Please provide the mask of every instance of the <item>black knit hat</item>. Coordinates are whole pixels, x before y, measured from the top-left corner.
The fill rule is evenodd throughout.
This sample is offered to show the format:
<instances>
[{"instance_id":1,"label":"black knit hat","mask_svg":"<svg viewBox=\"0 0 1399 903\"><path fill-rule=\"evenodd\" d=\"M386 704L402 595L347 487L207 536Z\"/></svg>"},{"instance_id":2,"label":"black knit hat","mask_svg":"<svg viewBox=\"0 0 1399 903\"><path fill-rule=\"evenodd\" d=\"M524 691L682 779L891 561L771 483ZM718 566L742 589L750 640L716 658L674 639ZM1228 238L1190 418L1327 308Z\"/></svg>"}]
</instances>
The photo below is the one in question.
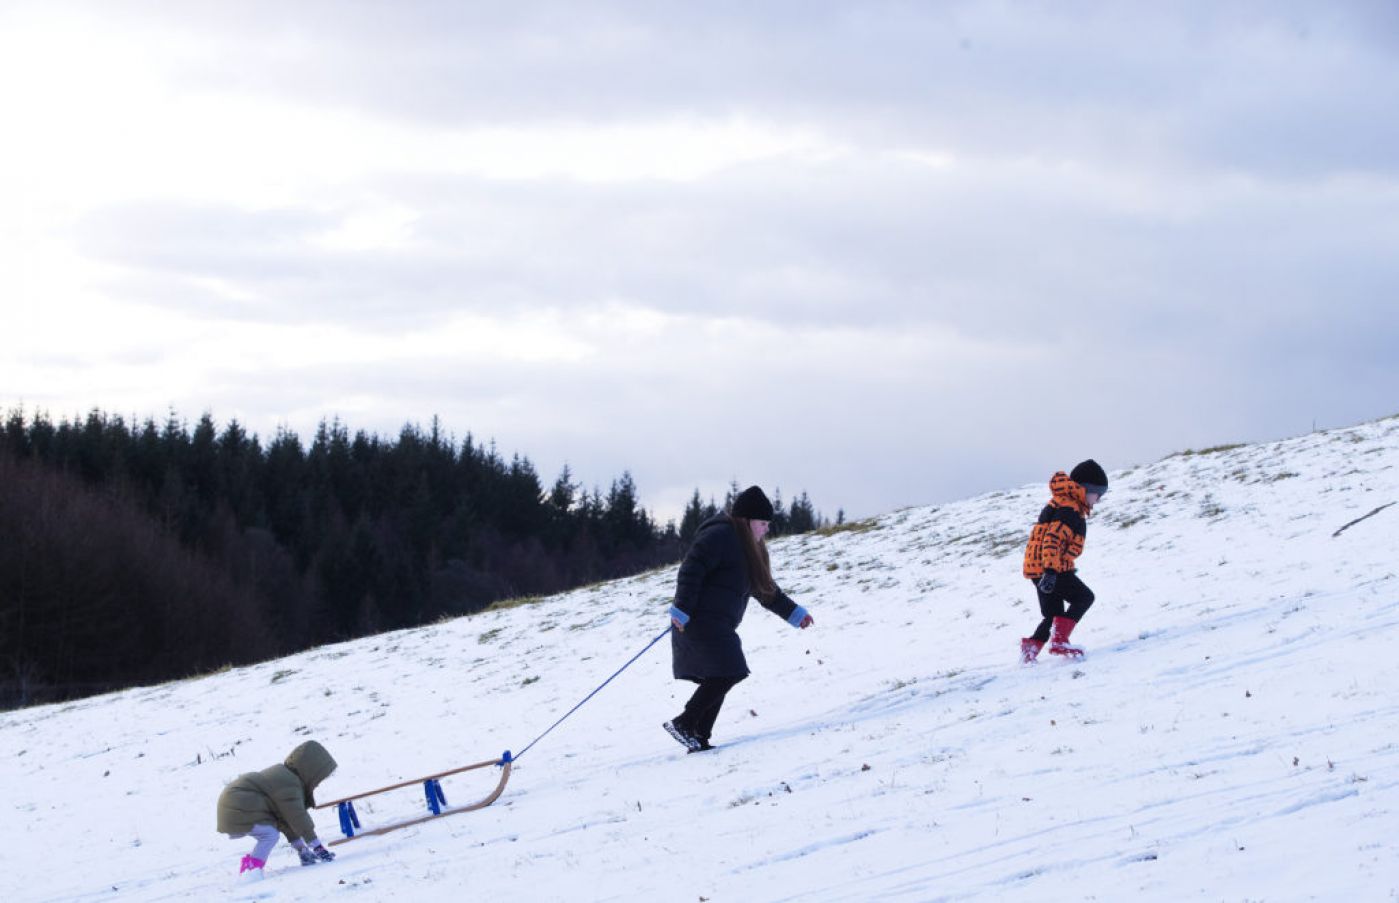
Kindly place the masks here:
<instances>
[{"instance_id":1,"label":"black knit hat","mask_svg":"<svg viewBox=\"0 0 1399 903\"><path fill-rule=\"evenodd\" d=\"M758 486L751 486L744 490L735 498L731 510L732 516L755 520L771 521L774 516L774 509L772 503Z\"/></svg>"},{"instance_id":2,"label":"black knit hat","mask_svg":"<svg viewBox=\"0 0 1399 903\"><path fill-rule=\"evenodd\" d=\"M1106 493L1108 486L1108 478L1102 467L1092 459L1088 459L1075 466L1070 474L1070 479L1082 486L1088 491L1100 494Z\"/></svg>"}]
</instances>

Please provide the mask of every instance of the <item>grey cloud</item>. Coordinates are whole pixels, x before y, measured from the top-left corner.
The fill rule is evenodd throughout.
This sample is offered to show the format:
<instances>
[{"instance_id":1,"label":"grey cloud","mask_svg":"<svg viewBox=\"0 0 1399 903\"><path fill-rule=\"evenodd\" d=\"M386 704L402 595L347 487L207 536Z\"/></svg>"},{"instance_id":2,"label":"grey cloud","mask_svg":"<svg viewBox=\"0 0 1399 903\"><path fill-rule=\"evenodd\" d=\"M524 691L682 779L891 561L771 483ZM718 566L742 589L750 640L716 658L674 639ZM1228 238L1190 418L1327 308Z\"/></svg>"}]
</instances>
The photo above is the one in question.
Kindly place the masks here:
<instances>
[{"instance_id":1,"label":"grey cloud","mask_svg":"<svg viewBox=\"0 0 1399 903\"><path fill-rule=\"evenodd\" d=\"M1398 201L1393 188L1259 183L1241 195L1227 183L1196 185L1185 177L1126 173L1163 200L1120 208L1080 192L1081 180L1056 185L1052 166L1006 180L994 170L975 170L969 176L889 163L750 165L697 182L606 185L415 178L377 181L373 189L420 213L408 250L331 252L315 242L337 222L324 214L146 206L103 211L84 226L85 250L132 272L122 291L147 302L199 306L226 316L287 322L333 317L341 322L413 329L459 310L506 314L534 309L592 307L611 299L678 314L743 316L793 325L860 326L875 314L882 324L939 324L973 338L1056 339L1089 329L1095 341L1275 348L1278 341L1306 338L1312 353L1348 353L1376 332L1365 323L1392 325L1391 298L1399 277L1388 253ZM194 277L216 277L256 300L238 301L208 291ZM1182 214L1169 206L1177 185L1196 194Z\"/></svg>"},{"instance_id":2,"label":"grey cloud","mask_svg":"<svg viewBox=\"0 0 1399 903\"><path fill-rule=\"evenodd\" d=\"M1396 14L1390 4L1235 3L1127 4L870 3L688 4L572 3L468 4L441 2L392 9L376 4L244 4L196 8L158 4L147 10L160 25L223 38L237 53L200 57L180 77L216 90L245 91L435 124L634 121L659 116L748 114L824 127L849 140L928 141L967 152L1179 159L1203 168L1267 169L1298 175L1353 168L1394 172L1394 117L1382 114L1399 103L1399 60L1393 52Z\"/></svg>"},{"instance_id":3,"label":"grey cloud","mask_svg":"<svg viewBox=\"0 0 1399 903\"><path fill-rule=\"evenodd\" d=\"M668 336L659 347L607 349L610 367L401 359L380 368L289 363L273 372L238 371L177 401L185 411L255 409L266 419L334 414L333 398L372 397L372 413L341 412L352 425L394 432L403 420L443 415L448 427L530 451L548 477L567 459L588 485L631 466L643 490L691 486L702 473L808 490L828 514L841 505L857 515L1029 481L1090 454L1115 467L1181 448L1260 438L1392 413L1399 375L1392 344L1399 333L1395 108L1399 106L1394 7L1386 4L943 4L659 5L413 5L332 5L149 6L155 20L227 36L236 53L213 55L185 74L210 86L346 107L437 125L635 122L654 116L749 114L822 131L859 151L849 159L745 163L693 182L580 183L380 174L354 185L419 213L408 249L344 252L321 245L339 214L295 209L254 212L153 202L98 212L80 229L81 251L129 273L113 290L157 304L270 324L339 322L391 340L459 310L506 314L542 307L579 310L613 299L700 319L723 315L780 327L782 340L755 350L738 336ZM940 171L878 154L900 148L954 152L958 164ZM903 339L914 343L897 373L879 345ZM213 277L252 299L235 301L200 282ZM949 334L977 354L955 359L941 339ZM849 353L817 333L849 334Z\"/></svg>"}]
</instances>

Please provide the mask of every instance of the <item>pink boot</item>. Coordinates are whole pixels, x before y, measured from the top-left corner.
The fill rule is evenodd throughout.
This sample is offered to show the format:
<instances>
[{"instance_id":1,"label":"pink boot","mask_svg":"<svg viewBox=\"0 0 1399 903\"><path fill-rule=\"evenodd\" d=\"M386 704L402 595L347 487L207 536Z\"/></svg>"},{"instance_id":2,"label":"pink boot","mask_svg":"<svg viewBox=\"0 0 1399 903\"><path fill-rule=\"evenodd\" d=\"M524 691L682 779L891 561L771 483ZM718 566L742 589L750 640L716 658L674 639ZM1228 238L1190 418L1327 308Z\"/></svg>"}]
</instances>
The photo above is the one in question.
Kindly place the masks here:
<instances>
[{"instance_id":1,"label":"pink boot","mask_svg":"<svg viewBox=\"0 0 1399 903\"><path fill-rule=\"evenodd\" d=\"M239 872L239 876L241 880L257 880L263 877L263 869L265 865L265 861L256 858L251 855L245 855L241 861Z\"/></svg>"},{"instance_id":2,"label":"pink boot","mask_svg":"<svg viewBox=\"0 0 1399 903\"><path fill-rule=\"evenodd\" d=\"M1076 626L1077 622L1065 617L1054 617L1053 622L1053 630L1049 650L1050 654L1064 656L1075 659L1082 658L1084 654L1083 649L1068 642L1070 636Z\"/></svg>"},{"instance_id":3,"label":"pink boot","mask_svg":"<svg viewBox=\"0 0 1399 903\"><path fill-rule=\"evenodd\" d=\"M1032 638L1022 638L1020 648L1020 659L1022 664L1034 664L1045 643Z\"/></svg>"}]
</instances>

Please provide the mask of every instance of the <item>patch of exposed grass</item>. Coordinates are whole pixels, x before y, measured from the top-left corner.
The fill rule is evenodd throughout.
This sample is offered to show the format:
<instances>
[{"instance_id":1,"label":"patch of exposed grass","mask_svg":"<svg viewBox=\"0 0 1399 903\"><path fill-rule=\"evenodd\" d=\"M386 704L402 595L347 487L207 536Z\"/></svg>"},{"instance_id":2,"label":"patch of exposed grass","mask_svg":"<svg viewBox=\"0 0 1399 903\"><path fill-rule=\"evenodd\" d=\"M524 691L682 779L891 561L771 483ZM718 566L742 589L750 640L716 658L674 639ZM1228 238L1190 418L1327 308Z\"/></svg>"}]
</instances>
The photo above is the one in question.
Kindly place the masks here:
<instances>
[{"instance_id":1,"label":"patch of exposed grass","mask_svg":"<svg viewBox=\"0 0 1399 903\"><path fill-rule=\"evenodd\" d=\"M515 597L496 601L485 609L487 611L501 611L527 605L535 604L543 600L542 596L533 595L527 596Z\"/></svg>"},{"instance_id":2,"label":"patch of exposed grass","mask_svg":"<svg viewBox=\"0 0 1399 903\"><path fill-rule=\"evenodd\" d=\"M835 524L812 531L817 535L828 537L843 533L864 533L882 529L873 517L865 520L852 521L841 524Z\"/></svg>"},{"instance_id":3,"label":"patch of exposed grass","mask_svg":"<svg viewBox=\"0 0 1399 903\"><path fill-rule=\"evenodd\" d=\"M1189 449L1166 456L1169 458L1178 457L1206 456L1230 451L1245 447L1244 443L1233 443L1214 446L1198 450Z\"/></svg>"},{"instance_id":4,"label":"patch of exposed grass","mask_svg":"<svg viewBox=\"0 0 1399 903\"><path fill-rule=\"evenodd\" d=\"M968 549L968 554L980 553L993 557L999 557L1012 551L1017 551L1023 547L1028 534L1019 530L997 532L983 531L957 534L942 541L945 546L958 545Z\"/></svg>"},{"instance_id":5,"label":"patch of exposed grass","mask_svg":"<svg viewBox=\"0 0 1399 903\"><path fill-rule=\"evenodd\" d=\"M1027 538L1024 532L1016 530L984 535L982 547L989 557L1000 557L1023 548Z\"/></svg>"}]
</instances>

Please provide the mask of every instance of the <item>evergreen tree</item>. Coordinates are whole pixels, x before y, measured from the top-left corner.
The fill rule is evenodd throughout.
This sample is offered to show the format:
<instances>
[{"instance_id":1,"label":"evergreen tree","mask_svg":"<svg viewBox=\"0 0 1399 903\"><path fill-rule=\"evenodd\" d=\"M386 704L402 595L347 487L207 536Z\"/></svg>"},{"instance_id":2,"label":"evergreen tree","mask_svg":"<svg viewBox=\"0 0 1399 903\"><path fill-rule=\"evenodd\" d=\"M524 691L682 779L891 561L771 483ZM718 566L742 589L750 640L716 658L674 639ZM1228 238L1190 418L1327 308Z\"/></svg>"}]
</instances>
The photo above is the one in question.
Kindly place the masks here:
<instances>
[{"instance_id":1,"label":"evergreen tree","mask_svg":"<svg viewBox=\"0 0 1399 903\"><path fill-rule=\"evenodd\" d=\"M679 531L680 540L687 545L692 541L701 523L706 519L705 508L702 502L698 488L696 488L682 515Z\"/></svg>"},{"instance_id":2,"label":"evergreen tree","mask_svg":"<svg viewBox=\"0 0 1399 903\"><path fill-rule=\"evenodd\" d=\"M635 484L629 472L624 471L621 478L613 482L607 498L604 518L610 541L616 545L628 545L639 546L651 537L653 530L646 512L640 508Z\"/></svg>"},{"instance_id":3,"label":"evergreen tree","mask_svg":"<svg viewBox=\"0 0 1399 903\"><path fill-rule=\"evenodd\" d=\"M22 407L18 407L11 410L5 419L5 427L3 435L3 450L11 457L15 459L23 459L29 457L30 447L28 427Z\"/></svg>"},{"instance_id":4,"label":"evergreen tree","mask_svg":"<svg viewBox=\"0 0 1399 903\"><path fill-rule=\"evenodd\" d=\"M806 492L803 491L801 495L792 502L789 517L790 532L794 534L806 533L815 529L817 525L817 516Z\"/></svg>"},{"instance_id":5,"label":"evergreen tree","mask_svg":"<svg viewBox=\"0 0 1399 903\"><path fill-rule=\"evenodd\" d=\"M775 489L773 501L774 515L770 523L770 532L775 536L785 535L792 532L790 518L784 509L780 487Z\"/></svg>"},{"instance_id":6,"label":"evergreen tree","mask_svg":"<svg viewBox=\"0 0 1399 903\"><path fill-rule=\"evenodd\" d=\"M571 470L566 462L549 495L548 503L557 516L567 516L573 507L576 493L579 487L573 482Z\"/></svg>"}]
</instances>

